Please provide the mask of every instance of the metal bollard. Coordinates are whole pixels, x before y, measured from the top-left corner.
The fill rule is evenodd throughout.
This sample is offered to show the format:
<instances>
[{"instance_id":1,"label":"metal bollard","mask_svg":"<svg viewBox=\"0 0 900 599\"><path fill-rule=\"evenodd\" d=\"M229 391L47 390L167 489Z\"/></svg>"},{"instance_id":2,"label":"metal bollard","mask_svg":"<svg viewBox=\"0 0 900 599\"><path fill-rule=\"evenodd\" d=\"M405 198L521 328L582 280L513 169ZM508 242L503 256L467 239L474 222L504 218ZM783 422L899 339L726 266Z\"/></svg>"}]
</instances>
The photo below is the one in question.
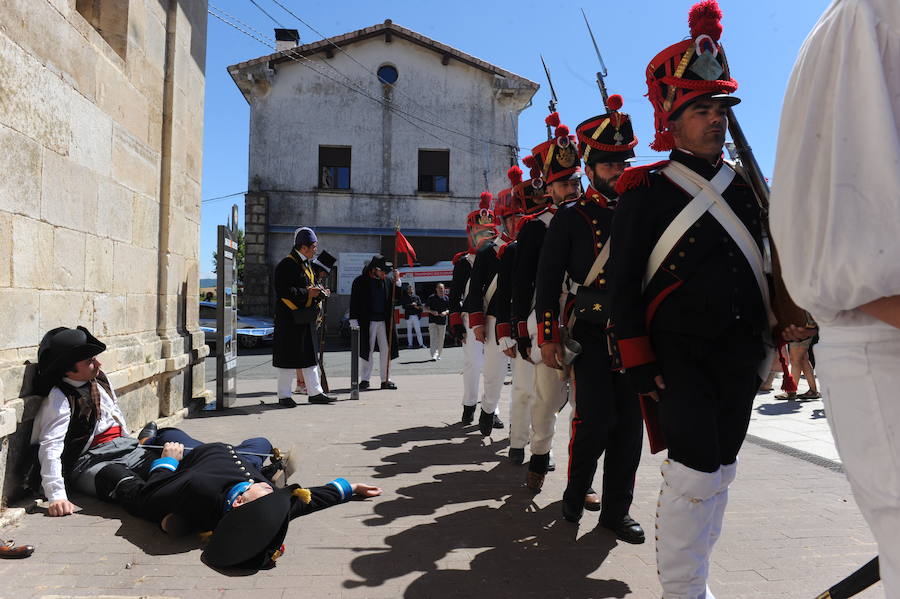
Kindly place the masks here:
<instances>
[{"instance_id":1,"label":"metal bollard","mask_svg":"<svg viewBox=\"0 0 900 599\"><path fill-rule=\"evenodd\" d=\"M359 400L359 334L360 330L358 326L351 325L350 331L351 343L351 362L350 369L351 383L350 400Z\"/></svg>"}]
</instances>

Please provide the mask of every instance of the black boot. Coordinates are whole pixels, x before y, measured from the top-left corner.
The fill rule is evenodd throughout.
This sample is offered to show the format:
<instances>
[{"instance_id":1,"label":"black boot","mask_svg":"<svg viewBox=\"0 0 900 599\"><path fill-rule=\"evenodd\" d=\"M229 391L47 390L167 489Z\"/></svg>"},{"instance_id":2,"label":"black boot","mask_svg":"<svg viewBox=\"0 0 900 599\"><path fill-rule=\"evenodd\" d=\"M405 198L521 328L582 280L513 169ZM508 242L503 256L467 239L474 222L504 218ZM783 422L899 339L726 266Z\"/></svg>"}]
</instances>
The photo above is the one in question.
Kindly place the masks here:
<instances>
[{"instance_id":1,"label":"black boot","mask_svg":"<svg viewBox=\"0 0 900 599\"><path fill-rule=\"evenodd\" d=\"M641 544L645 542L645 534L640 524L627 514L620 519L612 521L604 521L601 513L600 525L614 532L617 538L626 542L633 544Z\"/></svg>"},{"instance_id":2,"label":"black boot","mask_svg":"<svg viewBox=\"0 0 900 599\"><path fill-rule=\"evenodd\" d=\"M524 463L524 458L525 452L524 448L514 448L510 447L508 454L509 461L516 465L520 465Z\"/></svg>"},{"instance_id":3,"label":"black boot","mask_svg":"<svg viewBox=\"0 0 900 599\"><path fill-rule=\"evenodd\" d=\"M483 437L490 436L493 428L494 418L494 414L487 413L481 409L479 419L479 429Z\"/></svg>"},{"instance_id":4,"label":"black boot","mask_svg":"<svg viewBox=\"0 0 900 599\"><path fill-rule=\"evenodd\" d=\"M544 480L546 474L550 456L549 452L545 455L532 454L529 463L529 468L527 476L526 485L531 491L536 493L541 490Z\"/></svg>"},{"instance_id":5,"label":"black boot","mask_svg":"<svg viewBox=\"0 0 900 599\"><path fill-rule=\"evenodd\" d=\"M461 423L465 425L473 424L474 418L474 413L477 406L463 406L463 411L461 419Z\"/></svg>"},{"instance_id":6,"label":"black boot","mask_svg":"<svg viewBox=\"0 0 900 599\"><path fill-rule=\"evenodd\" d=\"M286 397L284 398L279 398L278 403L281 407L288 408L293 408L298 406L299 404L290 397Z\"/></svg>"},{"instance_id":7,"label":"black boot","mask_svg":"<svg viewBox=\"0 0 900 599\"><path fill-rule=\"evenodd\" d=\"M316 395L309 396L307 402L313 404L328 404L337 401L336 397L325 395L324 393L320 393Z\"/></svg>"},{"instance_id":8,"label":"black boot","mask_svg":"<svg viewBox=\"0 0 900 599\"><path fill-rule=\"evenodd\" d=\"M143 444L152 438L155 437L158 431L158 426L155 421L150 421L142 428L137 437L139 444Z\"/></svg>"}]
</instances>

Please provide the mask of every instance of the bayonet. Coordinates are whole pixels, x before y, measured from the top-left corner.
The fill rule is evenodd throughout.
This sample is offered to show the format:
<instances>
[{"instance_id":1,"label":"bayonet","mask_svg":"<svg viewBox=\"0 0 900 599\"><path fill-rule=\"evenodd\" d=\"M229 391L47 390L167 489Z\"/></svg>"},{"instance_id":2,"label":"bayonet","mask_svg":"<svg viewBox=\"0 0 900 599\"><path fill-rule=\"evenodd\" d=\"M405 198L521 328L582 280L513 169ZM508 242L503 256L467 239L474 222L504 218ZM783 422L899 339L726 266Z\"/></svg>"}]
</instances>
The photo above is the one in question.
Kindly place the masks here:
<instances>
[{"instance_id":1,"label":"bayonet","mask_svg":"<svg viewBox=\"0 0 900 599\"><path fill-rule=\"evenodd\" d=\"M556 112L557 97L549 70L544 60L542 55L539 55L547 78L551 93L551 98L548 105L549 112L552 113ZM552 135L550 126L548 123L547 128L548 139L551 139Z\"/></svg>"},{"instance_id":2,"label":"bayonet","mask_svg":"<svg viewBox=\"0 0 900 599\"><path fill-rule=\"evenodd\" d=\"M602 97L604 107L606 107L608 100L608 93L605 84L605 79L608 74L608 72L589 22L583 9L581 9L583 17L591 38L596 55L600 64L600 71L596 72L596 81Z\"/></svg>"}]
</instances>

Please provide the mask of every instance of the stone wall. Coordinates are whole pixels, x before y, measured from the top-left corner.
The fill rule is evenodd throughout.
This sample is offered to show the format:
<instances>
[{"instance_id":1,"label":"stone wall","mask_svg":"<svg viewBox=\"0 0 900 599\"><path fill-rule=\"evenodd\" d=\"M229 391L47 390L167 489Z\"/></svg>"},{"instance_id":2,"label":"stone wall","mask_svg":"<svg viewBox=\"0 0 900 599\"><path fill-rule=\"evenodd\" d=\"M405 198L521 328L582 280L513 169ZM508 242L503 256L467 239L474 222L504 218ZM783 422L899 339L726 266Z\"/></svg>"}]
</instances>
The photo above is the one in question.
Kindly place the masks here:
<instances>
[{"instance_id":1,"label":"stone wall","mask_svg":"<svg viewBox=\"0 0 900 599\"><path fill-rule=\"evenodd\" d=\"M100 358L117 391L130 427L135 428L154 418L180 414L193 400L204 398L203 358L208 352L198 325L198 250L207 5L203 0L4 0L0 5L0 165L0 313L0 480L3 500L15 494L18 482L16 475L41 398L30 394L37 346L44 332L54 327L84 325L109 346Z\"/></svg>"}]
</instances>

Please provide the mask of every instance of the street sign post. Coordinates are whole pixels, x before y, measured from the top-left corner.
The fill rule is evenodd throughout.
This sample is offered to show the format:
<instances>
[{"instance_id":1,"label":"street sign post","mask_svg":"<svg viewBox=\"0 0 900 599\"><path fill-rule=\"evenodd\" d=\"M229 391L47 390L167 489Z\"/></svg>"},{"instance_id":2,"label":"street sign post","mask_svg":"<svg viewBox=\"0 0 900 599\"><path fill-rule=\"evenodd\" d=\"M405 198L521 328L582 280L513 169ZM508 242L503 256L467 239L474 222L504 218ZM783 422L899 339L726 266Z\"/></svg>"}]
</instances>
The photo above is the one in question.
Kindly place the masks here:
<instances>
[{"instance_id":1,"label":"street sign post","mask_svg":"<svg viewBox=\"0 0 900 599\"><path fill-rule=\"evenodd\" d=\"M222 225L218 226L217 298L216 317L217 321L216 336L216 410L230 408L236 400L237 330L237 256L238 251L236 219L233 219L230 227Z\"/></svg>"}]
</instances>

